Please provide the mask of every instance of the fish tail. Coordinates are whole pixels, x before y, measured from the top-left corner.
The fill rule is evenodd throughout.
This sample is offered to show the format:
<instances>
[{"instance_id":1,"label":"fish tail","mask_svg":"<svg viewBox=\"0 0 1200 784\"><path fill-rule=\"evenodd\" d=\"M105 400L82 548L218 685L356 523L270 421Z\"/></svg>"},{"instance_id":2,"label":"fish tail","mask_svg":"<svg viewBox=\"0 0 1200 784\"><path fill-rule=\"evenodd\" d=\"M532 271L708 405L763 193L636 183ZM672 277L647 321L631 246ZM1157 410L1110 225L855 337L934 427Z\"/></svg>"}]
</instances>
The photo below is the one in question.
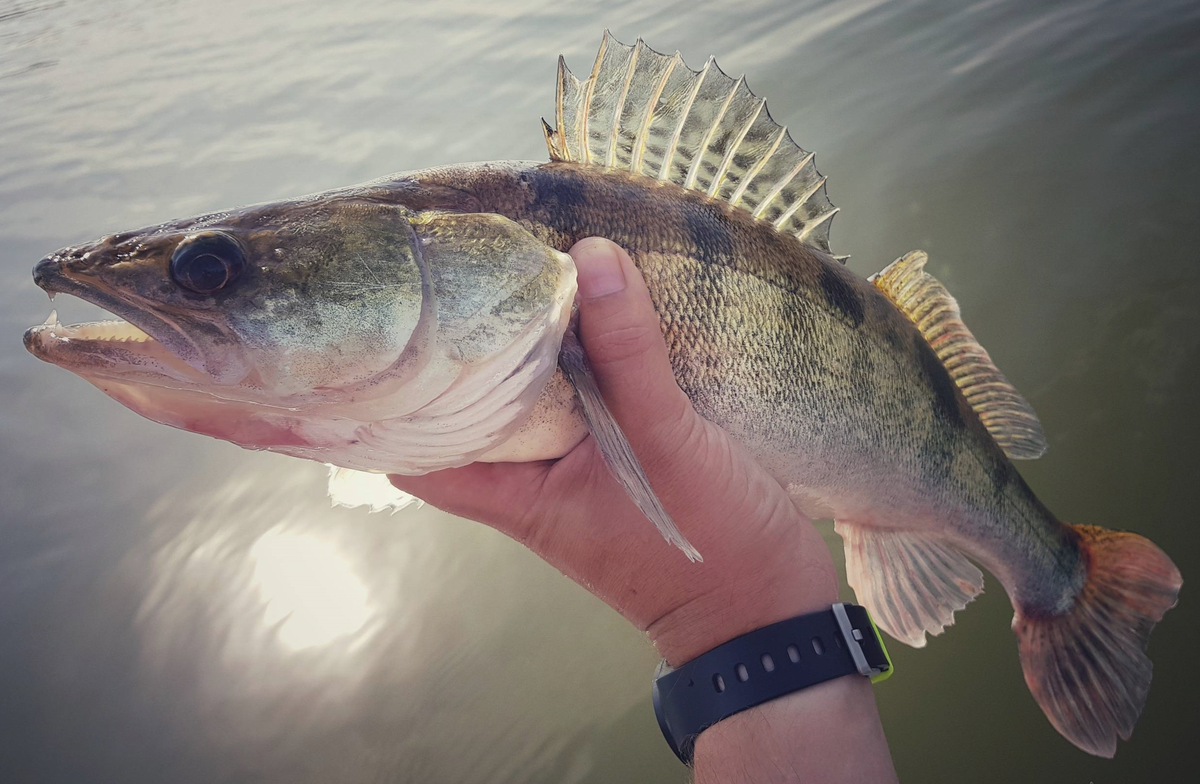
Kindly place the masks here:
<instances>
[{"instance_id":1,"label":"fish tail","mask_svg":"<svg viewBox=\"0 0 1200 784\"><path fill-rule=\"evenodd\" d=\"M1176 602L1183 578L1171 559L1153 543L1137 534L1109 530L1095 526L1069 526L1076 533L1086 568L1086 580L1070 608L1062 613L1018 609L1013 624L1026 683L1053 726L1077 747L1097 756L1114 757L1118 736L1127 741L1143 708L1151 682L1152 664L1144 651L1154 625Z\"/></svg>"}]
</instances>

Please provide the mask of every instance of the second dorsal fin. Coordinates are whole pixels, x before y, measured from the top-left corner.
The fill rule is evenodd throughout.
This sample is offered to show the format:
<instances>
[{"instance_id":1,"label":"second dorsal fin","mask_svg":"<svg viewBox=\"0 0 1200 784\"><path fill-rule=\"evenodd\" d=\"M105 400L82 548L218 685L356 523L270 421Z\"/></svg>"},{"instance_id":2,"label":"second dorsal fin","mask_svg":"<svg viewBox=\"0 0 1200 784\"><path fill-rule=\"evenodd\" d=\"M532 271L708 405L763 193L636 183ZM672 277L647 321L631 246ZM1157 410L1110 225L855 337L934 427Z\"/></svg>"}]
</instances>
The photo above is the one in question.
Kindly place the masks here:
<instances>
[{"instance_id":1,"label":"second dorsal fin","mask_svg":"<svg viewBox=\"0 0 1200 784\"><path fill-rule=\"evenodd\" d=\"M560 56L555 129L543 122L551 159L604 166L633 172L693 189L741 208L820 251L829 252L829 224L836 211L825 193L825 179L816 169L813 154L798 147L784 128L773 121L763 100L753 95L743 79L733 80L710 58L699 72L687 68L678 52L670 56L652 50L639 39L634 46L623 45L606 32L591 74L585 82L574 77Z\"/></svg>"},{"instance_id":2,"label":"second dorsal fin","mask_svg":"<svg viewBox=\"0 0 1200 784\"><path fill-rule=\"evenodd\" d=\"M994 365L989 356L962 321L957 303L944 286L923 269L929 257L922 251L913 251L903 256L869 279L880 290L915 324L992 436L1008 457L1015 459L1036 459L1046 452L1047 444L1040 422L1031 406Z\"/></svg>"}]
</instances>

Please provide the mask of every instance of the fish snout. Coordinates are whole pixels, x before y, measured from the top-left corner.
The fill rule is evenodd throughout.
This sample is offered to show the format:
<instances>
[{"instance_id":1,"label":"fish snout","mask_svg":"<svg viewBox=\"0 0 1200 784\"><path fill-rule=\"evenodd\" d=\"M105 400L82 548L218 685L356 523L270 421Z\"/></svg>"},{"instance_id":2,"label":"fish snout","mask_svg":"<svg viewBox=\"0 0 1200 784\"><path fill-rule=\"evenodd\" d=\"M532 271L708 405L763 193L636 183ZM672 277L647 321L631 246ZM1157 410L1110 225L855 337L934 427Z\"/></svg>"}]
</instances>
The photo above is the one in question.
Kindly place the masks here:
<instances>
[{"instance_id":1,"label":"fish snout","mask_svg":"<svg viewBox=\"0 0 1200 784\"><path fill-rule=\"evenodd\" d=\"M51 294L66 290L72 284L70 273L84 270L96 264L96 254L91 250L92 246L76 246L59 250L45 257L36 264L33 271L33 277L36 285Z\"/></svg>"},{"instance_id":2,"label":"fish snout","mask_svg":"<svg viewBox=\"0 0 1200 784\"><path fill-rule=\"evenodd\" d=\"M38 261L33 270L34 284L46 291L54 291L54 283L62 279L63 251L58 251Z\"/></svg>"},{"instance_id":3,"label":"fish snout","mask_svg":"<svg viewBox=\"0 0 1200 784\"><path fill-rule=\"evenodd\" d=\"M38 337L39 327L31 327L24 332L23 338L23 342L25 349L36 356L41 345Z\"/></svg>"},{"instance_id":4,"label":"fish snout","mask_svg":"<svg viewBox=\"0 0 1200 784\"><path fill-rule=\"evenodd\" d=\"M136 251L126 247L129 235L108 235L94 242L60 249L46 256L35 265L33 275L35 284L49 292L59 291L76 274L84 274L106 265L135 255Z\"/></svg>"}]
</instances>

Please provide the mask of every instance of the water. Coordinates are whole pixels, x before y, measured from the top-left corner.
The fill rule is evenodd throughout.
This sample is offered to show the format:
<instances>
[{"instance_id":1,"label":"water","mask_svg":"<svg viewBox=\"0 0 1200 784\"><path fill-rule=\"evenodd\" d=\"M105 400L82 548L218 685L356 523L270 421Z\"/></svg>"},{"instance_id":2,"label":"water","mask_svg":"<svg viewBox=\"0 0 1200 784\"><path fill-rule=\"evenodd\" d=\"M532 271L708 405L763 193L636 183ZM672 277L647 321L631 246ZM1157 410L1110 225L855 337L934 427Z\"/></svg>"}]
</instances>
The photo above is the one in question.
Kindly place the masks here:
<instances>
[{"instance_id":1,"label":"water","mask_svg":"<svg viewBox=\"0 0 1200 784\"><path fill-rule=\"evenodd\" d=\"M658 734L647 697L655 656L647 641L607 608L501 535L428 509L387 517L327 508L320 466L242 450L142 421L70 374L28 357L18 337L49 310L28 272L45 251L106 233L225 206L287 197L444 162L545 158L538 117L551 115L555 55L586 72L605 25L626 42L641 35L660 50L679 47L693 66L715 52L728 72L743 73L802 144L815 151L839 207L833 243L865 275L916 246L931 251L931 268L956 294L975 333L1039 411L1051 439L1050 455L1021 469L1046 502L1068 520L1134 528L1160 543L1190 578L1198 572L1200 300L1200 5L1189 2L920 2L552 3L233 2L0 2L0 306L0 631L0 780L7 782L686 781ZM1085 757L1051 731L1022 684L1004 593L990 580L988 592L922 652L893 645L899 675L876 689L897 767L907 781L1165 781L1186 779L1196 700L1195 655L1200 610L1188 590L1151 641L1157 680L1135 738L1112 763ZM58 299L64 321L93 317L95 308Z\"/></svg>"}]
</instances>

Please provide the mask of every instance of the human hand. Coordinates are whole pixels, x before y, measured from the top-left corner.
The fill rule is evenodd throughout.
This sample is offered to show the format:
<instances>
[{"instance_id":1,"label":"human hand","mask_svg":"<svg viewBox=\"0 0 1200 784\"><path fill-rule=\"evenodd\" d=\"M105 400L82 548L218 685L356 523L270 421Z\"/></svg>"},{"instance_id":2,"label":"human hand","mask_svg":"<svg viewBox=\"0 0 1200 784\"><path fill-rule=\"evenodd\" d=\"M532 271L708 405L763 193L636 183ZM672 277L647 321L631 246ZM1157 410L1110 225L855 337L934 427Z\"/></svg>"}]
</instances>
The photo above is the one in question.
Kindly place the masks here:
<instances>
[{"instance_id":1,"label":"human hand","mask_svg":"<svg viewBox=\"0 0 1200 784\"><path fill-rule=\"evenodd\" d=\"M662 538L611 475L590 435L559 460L530 463L479 463L420 476L391 476L395 486L451 513L485 523L518 540L610 605L651 637L665 659L676 666L736 636L797 615L823 609L837 600L837 578L826 544L777 481L719 427L701 418L675 382L658 319L645 284L626 252L605 239L583 239L570 250L579 270L579 334L603 397L633 447L653 487L680 529L705 557L703 563L693 563Z\"/></svg>"}]
</instances>

